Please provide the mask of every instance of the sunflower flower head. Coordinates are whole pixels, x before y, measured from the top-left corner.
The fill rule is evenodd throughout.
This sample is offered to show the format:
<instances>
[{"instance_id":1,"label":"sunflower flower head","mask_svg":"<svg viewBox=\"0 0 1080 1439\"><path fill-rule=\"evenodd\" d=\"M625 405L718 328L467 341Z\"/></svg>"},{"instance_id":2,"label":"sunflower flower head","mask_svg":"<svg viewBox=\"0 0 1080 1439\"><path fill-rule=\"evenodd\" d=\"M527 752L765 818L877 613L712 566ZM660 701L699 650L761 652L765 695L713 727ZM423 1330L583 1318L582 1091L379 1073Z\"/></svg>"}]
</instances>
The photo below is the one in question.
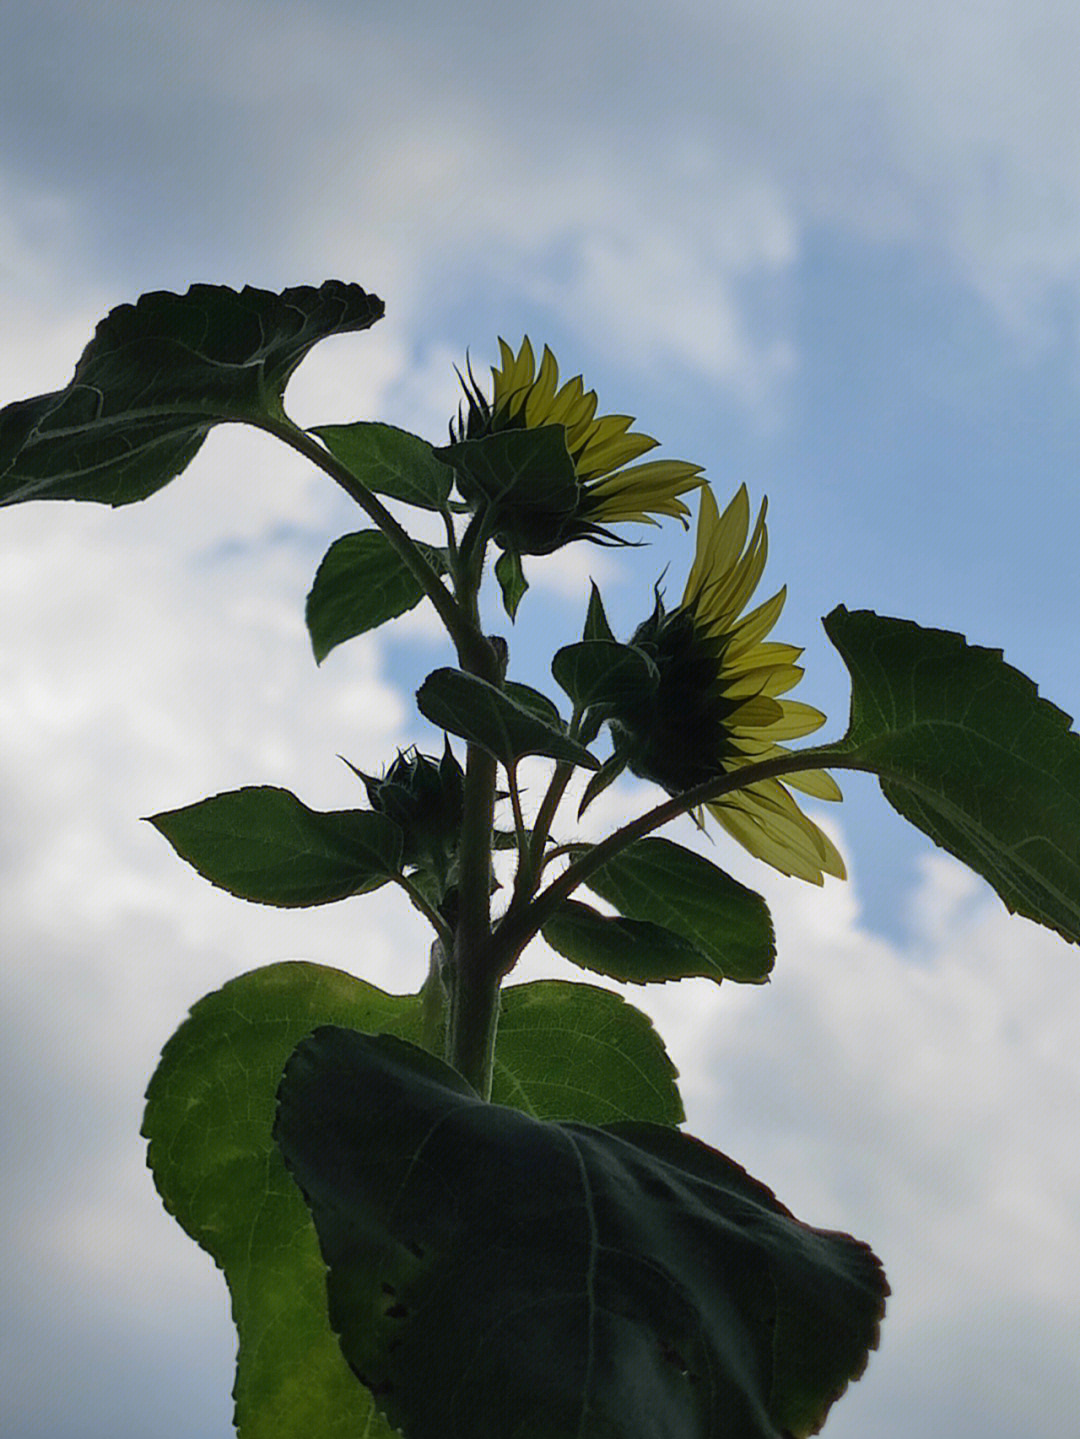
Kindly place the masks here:
<instances>
[{"instance_id":1,"label":"sunflower flower head","mask_svg":"<svg viewBox=\"0 0 1080 1439\"><path fill-rule=\"evenodd\" d=\"M561 426L572 467L572 494L552 492L551 511L547 513L533 476L527 492L504 494L496 537L521 554L543 554L579 538L619 544L606 525L623 522L656 523L654 516L676 517L686 526L690 510L681 497L702 485L702 467L678 460L656 460L634 463L659 443L653 437L631 430L633 416L597 414L596 391L586 390L581 375L560 384L558 363L546 345L538 367L530 340L526 337L517 353L500 337L500 365L492 367L492 398L486 397L470 371L462 380L464 399L450 437L454 444L511 431ZM465 490L466 501L477 498Z\"/></svg>"},{"instance_id":2,"label":"sunflower flower head","mask_svg":"<svg viewBox=\"0 0 1080 1439\"><path fill-rule=\"evenodd\" d=\"M696 552L681 604L668 612L658 591L653 614L637 629L630 642L654 662L657 680L649 692L620 707L610 720L615 752L633 772L675 795L745 766L788 753L783 742L810 734L825 721L819 710L785 697L802 676L799 648L766 640L782 611L785 590L745 613L763 572L767 551L764 503L751 531L748 495L742 486L721 516L710 488L702 488ZM747 850L782 872L820 884L825 874L845 878L844 863L832 842L799 808L788 786L820 799L839 800L837 783L825 771L809 771L780 779L761 779L705 805L694 815L700 825L705 809Z\"/></svg>"}]
</instances>

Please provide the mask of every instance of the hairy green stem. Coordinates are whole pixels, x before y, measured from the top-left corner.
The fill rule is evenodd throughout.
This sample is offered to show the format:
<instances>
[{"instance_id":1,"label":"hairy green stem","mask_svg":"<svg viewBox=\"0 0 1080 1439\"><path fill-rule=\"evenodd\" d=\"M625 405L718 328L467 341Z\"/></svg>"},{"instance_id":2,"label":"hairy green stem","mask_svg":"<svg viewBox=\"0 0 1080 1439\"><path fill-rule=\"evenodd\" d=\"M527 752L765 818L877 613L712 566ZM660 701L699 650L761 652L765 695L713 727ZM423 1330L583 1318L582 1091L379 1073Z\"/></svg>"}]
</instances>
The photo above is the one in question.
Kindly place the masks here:
<instances>
[{"instance_id":1,"label":"hairy green stem","mask_svg":"<svg viewBox=\"0 0 1080 1439\"><path fill-rule=\"evenodd\" d=\"M444 946L449 947L453 942L453 933L451 928L435 908L431 905L411 878L402 874L394 876L394 880L405 892L414 906L429 922L435 930L439 940Z\"/></svg>"},{"instance_id":2,"label":"hairy green stem","mask_svg":"<svg viewBox=\"0 0 1080 1439\"><path fill-rule=\"evenodd\" d=\"M411 537L372 491L365 486L315 438L286 419L267 419L261 427L303 455L336 482L360 506L386 537L433 604L456 649L463 668L472 669L474 665L484 663L481 651L487 642Z\"/></svg>"}]
</instances>

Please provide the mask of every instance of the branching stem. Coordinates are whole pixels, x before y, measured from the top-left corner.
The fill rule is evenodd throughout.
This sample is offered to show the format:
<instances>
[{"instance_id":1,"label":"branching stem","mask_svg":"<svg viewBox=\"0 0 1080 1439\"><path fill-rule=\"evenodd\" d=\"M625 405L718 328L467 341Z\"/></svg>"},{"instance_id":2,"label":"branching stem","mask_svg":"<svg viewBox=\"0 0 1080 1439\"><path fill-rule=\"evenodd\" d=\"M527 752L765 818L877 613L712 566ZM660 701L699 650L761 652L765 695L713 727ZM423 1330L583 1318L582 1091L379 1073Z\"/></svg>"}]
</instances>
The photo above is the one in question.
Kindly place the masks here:
<instances>
[{"instance_id":1,"label":"branching stem","mask_svg":"<svg viewBox=\"0 0 1080 1439\"><path fill-rule=\"evenodd\" d=\"M615 831L579 856L526 907L508 910L494 937L496 958L504 974L510 969L524 948L568 896L591 875L628 846L681 815L759 781L801 771L857 767L846 750L823 746L750 764L668 799Z\"/></svg>"}]
</instances>

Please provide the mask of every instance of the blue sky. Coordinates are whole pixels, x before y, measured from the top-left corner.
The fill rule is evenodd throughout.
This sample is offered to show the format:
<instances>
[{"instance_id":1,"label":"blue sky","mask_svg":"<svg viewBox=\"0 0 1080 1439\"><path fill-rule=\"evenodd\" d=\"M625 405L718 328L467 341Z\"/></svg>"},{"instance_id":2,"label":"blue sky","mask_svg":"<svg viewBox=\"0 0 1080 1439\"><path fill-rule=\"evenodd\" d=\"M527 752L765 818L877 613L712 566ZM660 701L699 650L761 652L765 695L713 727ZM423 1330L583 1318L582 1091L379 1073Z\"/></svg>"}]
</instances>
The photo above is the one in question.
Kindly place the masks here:
<instances>
[{"instance_id":1,"label":"blue sky","mask_svg":"<svg viewBox=\"0 0 1080 1439\"><path fill-rule=\"evenodd\" d=\"M1080 272L1080 20L1073 4L983 0L957 7L844 0L516 5L197 3L42 3L4 11L0 77L0 403L65 384L97 318L149 288L358 280L388 302L379 327L320 347L298 374L288 398L304 423L380 417L438 439L456 402L453 363L490 363L496 336L528 333L676 455L704 464L720 497L741 482L770 502L769 583L790 593L778 637L807 646L804 697L844 728L848 686L818 622L838 602L962 631L1026 671L1070 715L1080 711L1076 574ZM336 754L372 769L420 734L410 692L446 654L423 613L313 665L302 622L303 595L329 541L357 522L346 501L258 435L217 430L187 476L145 505L114 513L62 504L4 510L0 527L0 1001L4 1018L3 1217L16 1259L4 1315L0 1415L19 1439L225 1439L232 1340L219 1276L159 1210L136 1137L143 1086L163 1042L201 992L256 964L296 955L342 965L393 989L419 983L427 939L391 897L299 915L248 908L200 884L137 817L245 783L280 783L326 809L354 802ZM852 778L827 814L852 879L811 891L718 844L711 855L767 894L781 935L776 978L766 990L680 986L632 996L655 1015L683 1073L692 1129L750 1167L807 1221L855 1230L885 1257L895 1291L880 1353L827 1425L831 1436L1057 1436L1079 1402L1080 1182L1073 1137L1080 1106L1080 971L1073 950L1021 920L890 811L872 783ZM679 592L690 549L674 525L650 548L614 554L580 546L538 569L512 640L516 673L542 682L552 633L575 638L591 573L624 633L643 617L659 572ZM630 785L604 797L609 824L643 803ZM527 972L564 972L540 954Z\"/></svg>"}]
</instances>

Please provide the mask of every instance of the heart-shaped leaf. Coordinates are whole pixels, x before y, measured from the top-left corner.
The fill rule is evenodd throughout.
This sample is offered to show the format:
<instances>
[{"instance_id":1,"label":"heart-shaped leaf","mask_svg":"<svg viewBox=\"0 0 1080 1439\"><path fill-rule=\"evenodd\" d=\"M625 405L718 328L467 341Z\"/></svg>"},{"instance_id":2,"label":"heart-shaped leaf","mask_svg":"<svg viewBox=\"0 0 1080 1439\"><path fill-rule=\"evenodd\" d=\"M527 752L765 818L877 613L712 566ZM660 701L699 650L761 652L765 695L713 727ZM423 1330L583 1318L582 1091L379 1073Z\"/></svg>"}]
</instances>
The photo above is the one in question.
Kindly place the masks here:
<instances>
[{"instance_id":1,"label":"heart-shaped leaf","mask_svg":"<svg viewBox=\"0 0 1080 1439\"><path fill-rule=\"evenodd\" d=\"M872 1251L849 1236L804 1227L759 1183L725 1156L675 1131L637 1123L608 1130L539 1121L483 1101L443 1062L398 1039L323 1027L300 1045L284 1071L275 1138L312 1211L327 1269L330 1318L350 1366L370 1389L382 1414L412 1439L632 1439L780 1439L814 1433L876 1343L888 1285Z\"/></svg>"},{"instance_id":2,"label":"heart-shaped leaf","mask_svg":"<svg viewBox=\"0 0 1080 1439\"><path fill-rule=\"evenodd\" d=\"M352 424L314 428L312 432L322 439L330 451L367 489L425 509L441 510L447 502L454 479L453 468L437 459L431 446L420 437L389 425L372 422L359 422Z\"/></svg>"},{"instance_id":3,"label":"heart-shaped leaf","mask_svg":"<svg viewBox=\"0 0 1080 1439\"><path fill-rule=\"evenodd\" d=\"M224 286L194 285L183 295L155 291L111 311L98 326L66 389L16 403L0 412L0 504L35 499L80 499L120 505L146 498L182 472L194 457L210 427L225 420L259 422L281 416L281 399L288 379L312 346L327 336L366 329L383 316L383 302L354 284L328 281L318 288L303 286L274 293L246 286L240 293Z\"/></svg>"},{"instance_id":4,"label":"heart-shaped leaf","mask_svg":"<svg viewBox=\"0 0 1080 1439\"><path fill-rule=\"evenodd\" d=\"M682 936L651 922L608 916L578 901L566 900L542 928L543 937L558 953L587 970L630 983L662 982L692 976L706 976L718 981L724 977L715 964Z\"/></svg>"},{"instance_id":5,"label":"heart-shaped leaf","mask_svg":"<svg viewBox=\"0 0 1080 1439\"><path fill-rule=\"evenodd\" d=\"M210 882L242 898L269 905L300 907L329 903L378 888L401 870L403 838L400 828L384 815L364 810L314 812L287 790L273 787L246 787L151 817L150 821L169 841L177 852Z\"/></svg>"},{"instance_id":6,"label":"heart-shaped leaf","mask_svg":"<svg viewBox=\"0 0 1080 1439\"><path fill-rule=\"evenodd\" d=\"M599 762L582 746L567 737L563 728L539 714L539 707L530 696L524 703L515 697L515 689L501 690L476 676L454 669L442 668L429 675L417 693L417 703L421 713L434 724L486 750L509 768L523 755L534 754L567 761L591 769L599 769ZM546 697L538 696L544 703L546 714L557 713Z\"/></svg>"},{"instance_id":7,"label":"heart-shaped leaf","mask_svg":"<svg viewBox=\"0 0 1080 1439\"><path fill-rule=\"evenodd\" d=\"M375 529L342 536L329 548L320 565L306 603L306 619L316 661L320 663L334 647L414 608L424 597L423 588L385 535ZM445 572L446 563L443 551L425 544L417 545L437 572Z\"/></svg>"},{"instance_id":8,"label":"heart-shaped leaf","mask_svg":"<svg viewBox=\"0 0 1080 1439\"><path fill-rule=\"evenodd\" d=\"M421 1002L416 995L391 995L339 971L305 963L283 963L246 973L200 1001L167 1045L149 1088L143 1132L150 1141L148 1159L166 1208L225 1273L239 1338L235 1400L239 1439L385 1439L392 1433L346 1365L327 1319L325 1268L308 1211L271 1137L277 1087L287 1058L301 1039L321 1023L391 1033L419 1042L422 1028ZM493 1098L537 1117L604 1122L637 1118L673 1125L683 1118L672 1066L648 1018L610 992L587 985L551 981L504 988L493 1075Z\"/></svg>"},{"instance_id":9,"label":"heart-shaped leaf","mask_svg":"<svg viewBox=\"0 0 1080 1439\"><path fill-rule=\"evenodd\" d=\"M1011 910L1050 927L1072 942L1080 942L1080 736L1070 730L1071 718L1039 695L1034 682L1004 662L1001 652L969 645L960 634L923 628L911 622L838 607L823 622L852 676L852 705L849 732L839 744L822 748L844 757L841 763L876 774L885 797L902 815L987 880Z\"/></svg>"},{"instance_id":10,"label":"heart-shaped leaf","mask_svg":"<svg viewBox=\"0 0 1080 1439\"><path fill-rule=\"evenodd\" d=\"M585 882L594 893L614 906L625 919L652 923L681 937L702 957L702 968L687 972L758 984L768 979L776 954L771 918L764 900L700 855L666 839L654 837L636 841L591 874Z\"/></svg>"}]
</instances>

